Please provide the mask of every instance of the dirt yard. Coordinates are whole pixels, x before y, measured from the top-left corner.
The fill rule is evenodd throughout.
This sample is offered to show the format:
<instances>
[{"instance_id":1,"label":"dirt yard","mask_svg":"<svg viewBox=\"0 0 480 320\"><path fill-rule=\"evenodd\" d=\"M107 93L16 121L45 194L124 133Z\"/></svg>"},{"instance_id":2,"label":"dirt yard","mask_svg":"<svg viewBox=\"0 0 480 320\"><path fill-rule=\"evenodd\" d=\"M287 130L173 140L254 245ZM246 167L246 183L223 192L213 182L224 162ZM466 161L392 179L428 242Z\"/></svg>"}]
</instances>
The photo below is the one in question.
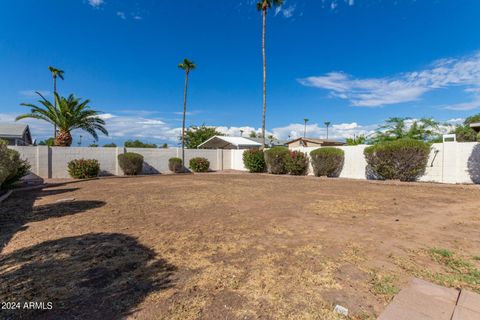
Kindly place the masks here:
<instances>
[{"instance_id":1,"label":"dirt yard","mask_svg":"<svg viewBox=\"0 0 480 320\"><path fill-rule=\"evenodd\" d=\"M66 184L42 190L15 194L0 207L0 300L2 307L0 318L71 319L117 319L122 317L139 319L338 319L332 311L336 303L349 308L351 319L375 319L396 292L414 276L452 287L461 287L480 292L480 187L391 183L297 177L239 174L198 174L105 179ZM20 310L14 310L4 302L21 302ZM30 308L25 308L23 302L38 302Z\"/></svg>"}]
</instances>

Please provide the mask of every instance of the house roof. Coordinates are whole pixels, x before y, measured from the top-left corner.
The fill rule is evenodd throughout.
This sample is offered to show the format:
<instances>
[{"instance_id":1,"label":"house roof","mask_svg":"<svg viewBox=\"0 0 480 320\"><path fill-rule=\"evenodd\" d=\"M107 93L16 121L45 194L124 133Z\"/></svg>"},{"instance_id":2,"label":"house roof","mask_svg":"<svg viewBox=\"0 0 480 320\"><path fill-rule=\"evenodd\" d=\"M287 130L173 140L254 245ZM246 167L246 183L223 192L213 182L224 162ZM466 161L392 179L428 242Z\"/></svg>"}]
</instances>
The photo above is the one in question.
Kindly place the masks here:
<instances>
[{"instance_id":1,"label":"house roof","mask_svg":"<svg viewBox=\"0 0 480 320\"><path fill-rule=\"evenodd\" d=\"M311 138L305 138L301 137L287 142L285 143L288 144L294 143L301 140L304 141L319 144L329 144L340 145L344 145L344 143L333 139L329 139Z\"/></svg>"},{"instance_id":2,"label":"house roof","mask_svg":"<svg viewBox=\"0 0 480 320\"><path fill-rule=\"evenodd\" d=\"M23 138L26 131L29 135L29 129L28 125L16 123L0 123L0 137L17 138Z\"/></svg>"},{"instance_id":3,"label":"house roof","mask_svg":"<svg viewBox=\"0 0 480 320\"><path fill-rule=\"evenodd\" d=\"M199 145L198 148L216 148L220 149L229 148L256 148L261 146L261 144L252 140L242 137L218 136L214 136L206 141Z\"/></svg>"},{"instance_id":4,"label":"house roof","mask_svg":"<svg viewBox=\"0 0 480 320\"><path fill-rule=\"evenodd\" d=\"M474 123L470 124L470 127L474 129L475 131L480 132L480 122L478 123Z\"/></svg>"}]
</instances>

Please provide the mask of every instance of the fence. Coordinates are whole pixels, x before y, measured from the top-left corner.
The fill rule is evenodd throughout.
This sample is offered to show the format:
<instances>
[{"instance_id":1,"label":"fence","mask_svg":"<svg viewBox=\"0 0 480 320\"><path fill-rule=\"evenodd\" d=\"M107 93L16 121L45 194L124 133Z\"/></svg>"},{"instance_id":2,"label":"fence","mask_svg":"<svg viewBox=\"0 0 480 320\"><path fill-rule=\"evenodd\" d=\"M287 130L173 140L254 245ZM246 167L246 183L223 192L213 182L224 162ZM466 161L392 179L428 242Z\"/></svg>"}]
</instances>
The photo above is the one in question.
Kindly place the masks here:
<instances>
[{"instance_id":1,"label":"fence","mask_svg":"<svg viewBox=\"0 0 480 320\"><path fill-rule=\"evenodd\" d=\"M97 159L100 163L102 174L111 175L123 175L116 158L120 153L129 152L135 152L143 155L145 160L144 169L144 174L168 172L168 159L172 157L179 157L182 149L151 149L129 148L80 148L74 147L66 148L41 146L33 147L10 147L20 152L22 158L27 159L32 167L32 172L43 178L68 178L67 166L68 162L74 159ZM451 183L480 183L480 143L470 143L446 142L432 145L432 149L425 174L420 180L432 182ZM187 149L185 153L186 157L186 164L192 157L205 157L210 161L212 170L246 170L243 164L243 150L217 150ZM363 152L367 145L337 147L345 151L345 162L339 177L357 179L366 179L366 169L367 165ZM309 153L316 148L295 148L297 150Z\"/></svg>"}]
</instances>

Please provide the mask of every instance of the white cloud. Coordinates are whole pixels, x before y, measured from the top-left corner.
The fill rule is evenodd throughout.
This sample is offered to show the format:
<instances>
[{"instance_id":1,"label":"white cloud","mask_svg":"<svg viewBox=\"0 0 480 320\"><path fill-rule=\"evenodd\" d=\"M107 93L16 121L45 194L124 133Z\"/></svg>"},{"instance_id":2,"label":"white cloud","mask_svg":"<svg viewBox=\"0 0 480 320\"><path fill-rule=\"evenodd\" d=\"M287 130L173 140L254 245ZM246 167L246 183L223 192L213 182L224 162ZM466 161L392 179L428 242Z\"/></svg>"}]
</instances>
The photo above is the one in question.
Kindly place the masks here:
<instances>
[{"instance_id":1,"label":"white cloud","mask_svg":"<svg viewBox=\"0 0 480 320\"><path fill-rule=\"evenodd\" d=\"M93 7L96 8L97 8L104 4L106 2L103 0L88 0L88 4Z\"/></svg>"},{"instance_id":2,"label":"white cloud","mask_svg":"<svg viewBox=\"0 0 480 320\"><path fill-rule=\"evenodd\" d=\"M135 20L141 20L144 18L142 16L138 15L133 15L133 17L131 17Z\"/></svg>"},{"instance_id":3,"label":"white cloud","mask_svg":"<svg viewBox=\"0 0 480 320\"><path fill-rule=\"evenodd\" d=\"M353 106L368 107L374 107L415 101L420 99L426 93L434 90L451 87L466 86L469 92L475 92L480 84L480 51L472 55L456 59L444 59L436 61L429 67L423 70L400 74L390 77L357 79L350 75L343 72L331 72L321 76L315 76L299 79L299 83L305 86L314 87L329 90L332 97L348 100ZM480 99L470 102L447 107L451 108L466 110L475 108L479 106Z\"/></svg>"},{"instance_id":4,"label":"white cloud","mask_svg":"<svg viewBox=\"0 0 480 320\"><path fill-rule=\"evenodd\" d=\"M295 5L291 5L287 6L287 1L285 1L283 5L275 9L275 16L279 15L280 13L283 17L287 18L289 18L293 17L296 7Z\"/></svg>"},{"instance_id":5,"label":"white cloud","mask_svg":"<svg viewBox=\"0 0 480 320\"><path fill-rule=\"evenodd\" d=\"M367 135L373 133L378 126L377 124L369 125L360 125L354 122L352 123L347 123L333 124L329 127L328 134L329 138L341 140L362 134ZM304 132L304 123L295 123L282 127L272 128L273 135L282 140L295 139L303 136ZM315 123L316 124L307 124L307 137L316 138L326 138L327 132L326 127Z\"/></svg>"},{"instance_id":6,"label":"white cloud","mask_svg":"<svg viewBox=\"0 0 480 320\"><path fill-rule=\"evenodd\" d=\"M124 12L120 11L119 10L116 14L117 16L123 20L126 20L126 16Z\"/></svg>"}]
</instances>

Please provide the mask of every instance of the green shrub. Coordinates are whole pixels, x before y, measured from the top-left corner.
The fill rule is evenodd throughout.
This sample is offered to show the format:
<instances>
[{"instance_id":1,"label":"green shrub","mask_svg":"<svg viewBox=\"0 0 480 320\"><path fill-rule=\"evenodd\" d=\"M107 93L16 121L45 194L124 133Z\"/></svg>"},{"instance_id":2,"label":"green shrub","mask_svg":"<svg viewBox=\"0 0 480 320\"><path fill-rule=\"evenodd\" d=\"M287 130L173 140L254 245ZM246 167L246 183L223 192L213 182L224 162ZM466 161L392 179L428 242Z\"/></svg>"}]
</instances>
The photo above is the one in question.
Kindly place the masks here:
<instances>
[{"instance_id":1,"label":"green shrub","mask_svg":"<svg viewBox=\"0 0 480 320\"><path fill-rule=\"evenodd\" d=\"M343 167L344 159L344 151L341 149L330 147L324 147L312 151L310 154L314 175L317 176L338 177Z\"/></svg>"},{"instance_id":2,"label":"green shrub","mask_svg":"<svg viewBox=\"0 0 480 320\"><path fill-rule=\"evenodd\" d=\"M93 178L98 176L100 172L100 165L97 159L76 159L68 162L68 170L69 174L72 178L79 179L84 179Z\"/></svg>"},{"instance_id":3,"label":"green shrub","mask_svg":"<svg viewBox=\"0 0 480 320\"><path fill-rule=\"evenodd\" d=\"M210 163L207 158L197 157L196 158L192 158L189 162L190 168L195 172L208 172L208 171L210 167Z\"/></svg>"},{"instance_id":4,"label":"green shrub","mask_svg":"<svg viewBox=\"0 0 480 320\"><path fill-rule=\"evenodd\" d=\"M7 142L0 140L0 189L6 189L10 188L13 184L17 182L24 176L29 172L30 166L28 162L20 158L20 154L16 151L7 148Z\"/></svg>"},{"instance_id":5,"label":"green shrub","mask_svg":"<svg viewBox=\"0 0 480 320\"><path fill-rule=\"evenodd\" d=\"M421 141L410 139L399 139L399 140L383 142L369 147L364 150L365 157L368 164L367 174L370 178L386 180L415 181L424 174L427 164L430 151L430 145Z\"/></svg>"},{"instance_id":6,"label":"green shrub","mask_svg":"<svg viewBox=\"0 0 480 320\"><path fill-rule=\"evenodd\" d=\"M247 168L251 173L265 172L266 166L264 154L264 152L260 150L245 150L243 154L243 161L245 168Z\"/></svg>"},{"instance_id":7,"label":"green shrub","mask_svg":"<svg viewBox=\"0 0 480 320\"><path fill-rule=\"evenodd\" d=\"M265 160L268 172L272 174L284 174L288 173L286 165L290 153L287 147L277 146L278 147L273 147L265 151Z\"/></svg>"},{"instance_id":8,"label":"green shrub","mask_svg":"<svg viewBox=\"0 0 480 320\"><path fill-rule=\"evenodd\" d=\"M142 155L135 153L130 153L119 154L118 156L119 164L125 175L137 175L141 173L142 172L144 159Z\"/></svg>"},{"instance_id":9,"label":"green shrub","mask_svg":"<svg viewBox=\"0 0 480 320\"><path fill-rule=\"evenodd\" d=\"M173 157L169 159L169 170L175 173L179 173L183 172L183 167L182 160L181 158Z\"/></svg>"},{"instance_id":10,"label":"green shrub","mask_svg":"<svg viewBox=\"0 0 480 320\"><path fill-rule=\"evenodd\" d=\"M287 159L286 166L286 168L289 174L294 175L306 175L308 171L309 167L309 160L306 153L305 153L298 151L292 151Z\"/></svg>"}]
</instances>

